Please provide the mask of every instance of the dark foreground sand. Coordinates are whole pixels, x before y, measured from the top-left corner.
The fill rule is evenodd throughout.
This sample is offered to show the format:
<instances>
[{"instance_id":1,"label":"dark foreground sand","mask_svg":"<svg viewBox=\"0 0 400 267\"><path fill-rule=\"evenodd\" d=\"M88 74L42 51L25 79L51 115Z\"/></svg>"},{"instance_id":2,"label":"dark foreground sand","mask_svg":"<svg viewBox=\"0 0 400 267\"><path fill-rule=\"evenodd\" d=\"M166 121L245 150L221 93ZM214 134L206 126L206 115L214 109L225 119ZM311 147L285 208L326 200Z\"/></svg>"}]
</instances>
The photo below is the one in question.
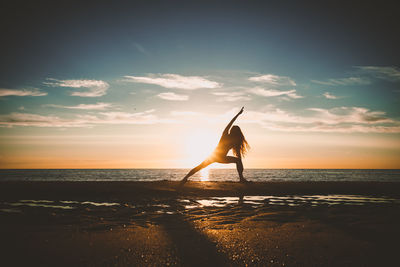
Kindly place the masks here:
<instances>
[{"instance_id":1,"label":"dark foreground sand","mask_svg":"<svg viewBox=\"0 0 400 267\"><path fill-rule=\"evenodd\" d=\"M340 182L315 182L303 183L285 182L241 184L233 183L190 182L180 191L175 190L177 182L0 182L0 266L236 266L399 266L400 183Z\"/></svg>"}]
</instances>

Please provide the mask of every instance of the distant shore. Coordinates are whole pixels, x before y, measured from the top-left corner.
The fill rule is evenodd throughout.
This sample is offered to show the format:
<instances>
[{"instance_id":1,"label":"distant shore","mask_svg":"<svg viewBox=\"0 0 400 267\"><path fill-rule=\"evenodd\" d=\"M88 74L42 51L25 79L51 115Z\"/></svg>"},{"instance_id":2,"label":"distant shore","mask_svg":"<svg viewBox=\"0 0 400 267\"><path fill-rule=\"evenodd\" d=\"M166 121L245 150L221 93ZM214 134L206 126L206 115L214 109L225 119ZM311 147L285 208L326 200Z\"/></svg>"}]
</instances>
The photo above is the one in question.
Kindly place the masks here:
<instances>
[{"instance_id":1,"label":"distant shore","mask_svg":"<svg viewBox=\"0 0 400 267\"><path fill-rule=\"evenodd\" d=\"M159 181L155 182L0 182L0 248L3 254L0 262L6 266L208 266L392 266L398 263L397 255L398 241L400 237L400 183L390 182L270 182L242 184L235 182L188 182L182 189L177 190L178 182Z\"/></svg>"}]
</instances>

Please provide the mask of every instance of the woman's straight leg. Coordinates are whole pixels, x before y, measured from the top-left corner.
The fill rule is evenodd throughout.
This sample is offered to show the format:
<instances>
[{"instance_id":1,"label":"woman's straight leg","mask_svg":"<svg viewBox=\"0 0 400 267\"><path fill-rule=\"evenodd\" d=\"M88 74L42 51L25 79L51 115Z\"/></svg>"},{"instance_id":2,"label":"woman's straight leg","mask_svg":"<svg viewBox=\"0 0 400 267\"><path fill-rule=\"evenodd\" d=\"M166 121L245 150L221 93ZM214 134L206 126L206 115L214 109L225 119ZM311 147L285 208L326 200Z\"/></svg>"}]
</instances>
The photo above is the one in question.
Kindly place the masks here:
<instances>
[{"instance_id":1,"label":"woman's straight leg","mask_svg":"<svg viewBox=\"0 0 400 267\"><path fill-rule=\"evenodd\" d=\"M190 177L196 173L197 172L206 167L212 163L213 163L213 161L209 159L204 160L202 163L190 170L186 176L181 180L181 185L183 185L188 179Z\"/></svg>"}]
</instances>

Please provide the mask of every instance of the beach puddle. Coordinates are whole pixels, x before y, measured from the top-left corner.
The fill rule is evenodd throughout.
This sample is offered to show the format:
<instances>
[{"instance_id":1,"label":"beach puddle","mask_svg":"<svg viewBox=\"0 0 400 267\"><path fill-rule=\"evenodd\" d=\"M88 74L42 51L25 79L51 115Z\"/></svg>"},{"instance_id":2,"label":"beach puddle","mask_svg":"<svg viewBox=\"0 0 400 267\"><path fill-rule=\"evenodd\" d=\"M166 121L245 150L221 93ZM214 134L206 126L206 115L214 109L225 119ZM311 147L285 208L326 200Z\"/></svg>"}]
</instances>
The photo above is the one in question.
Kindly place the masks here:
<instances>
[{"instance_id":1,"label":"beach puddle","mask_svg":"<svg viewBox=\"0 0 400 267\"><path fill-rule=\"evenodd\" d=\"M195 201L184 200L180 200L186 209L190 209L208 207L224 207L239 204L244 205L257 206L268 205L289 206L293 207L303 205L315 206L326 205L352 205L383 204L400 204L400 200L398 199L383 197L374 197L354 195L304 195L300 196L255 196L233 197L214 197L206 199L199 199Z\"/></svg>"},{"instance_id":2,"label":"beach puddle","mask_svg":"<svg viewBox=\"0 0 400 267\"><path fill-rule=\"evenodd\" d=\"M191 210L207 208L219 208L241 206L243 205L255 208L263 206L286 206L290 207L303 206L312 206L310 207L341 205L352 206L375 205L396 205L400 204L400 199L384 197L377 197L354 195L302 195L280 196L262 196L227 197L213 197L205 198L157 200L153 202L124 203L108 202L83 201L69 200L54 201L50 200L21 200L13 202L6 202L0 203L0 213L20 213L24 211L28 208L42 208L64 210L85 210L88 212L94 212L98 210L106 211L111 208L113 212L115 211L126 212L130 214L137 214L141 212L170 215L187 210Z\"/></svg>"},{"instance_id":3,"label":"beach puddle","mask_svg":"<svg viewBox=\"0 0 400 267\"><path fill-rule=\"evenodd\" d=\"M109 203L105 202L97 203L99 202L84 201L86 202L82 202L79 204L86 205L101 206L118 206L121 204L117 203Z\"/></svg>"},{"instance_id":4,"label":"beach puddle","mask_svg":"<svg viewBox=\"0 0 400 267\"><path fill-rule=\"evenodd\" d=\"M21 213L22 211L17 209L3 208L5 209L0 209L0 212L11 213Z\"/></svg>"},{"instance_id":5,"label":"beach puddle","mask_svg":"<svg viewBox=\"0 0 400 267\"><path fill-rule=\"evenodd\" d=\"M48 208L61 209L74 209L74 207L66 205L62 205L44 204L44 203L52 203L50 202L44 202L36 201L32 202L26 201L19 201L21 202L9 203L3 203L10 206L19 206L38 207Z\"/></svg>"},{"instance_id":6,"label":"beach puddle","mask_svg":"<svg viewBox=\"0 0 400 267\"><path fill-rule=\"evenodd\" d=\"M63 201L41 200L20 200L16 202L7 202L1 203L1 206L7 206L4 208L0 208L0 212L7 212L11 213L12 212L16 213L18 212L22 212L21 210L11 209L8 207L31 207L48 208L55 209L70 210L80 208L81 206L85 206L90 205L88 206L103 207L118 206L121 204L117 203L101 202L85 201L81 202L77 201L69 201L67 200Z\"/></svg>"},{"instance_id":7,"label":"beach puddle","mask_svg":"<svg viewBox=\"0 0 400 267\"><path fill-rule=\"evenodd\" d=\"M211 207L209 206L218 207L224 207L224 206L238 203L238 197L224 197L220 198L218 197L216 198L200 200L197 200L198 203L203 207Z\"/></svg>"}]
</instances>

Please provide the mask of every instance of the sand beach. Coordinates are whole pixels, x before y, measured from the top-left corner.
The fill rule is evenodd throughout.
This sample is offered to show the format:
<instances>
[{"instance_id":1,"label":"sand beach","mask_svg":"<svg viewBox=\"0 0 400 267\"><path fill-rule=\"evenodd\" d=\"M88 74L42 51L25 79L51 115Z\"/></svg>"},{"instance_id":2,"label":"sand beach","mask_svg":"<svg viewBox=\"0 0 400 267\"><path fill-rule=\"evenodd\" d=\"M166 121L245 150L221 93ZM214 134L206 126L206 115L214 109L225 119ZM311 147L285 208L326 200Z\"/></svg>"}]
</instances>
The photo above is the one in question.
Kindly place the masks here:
<instances>
[{"instance_id":1,"label":"sand beach","mask_svg":"<svg viewBox=\"0 0 400 267\"><path fill-rule=\"evenodd\" d=\"M390 266L397 263L397 251L400 234L400 183L358 182L284 182L243 184L230 182L189 182L180 190L176 190L177 182L160 181L151 182L2 182L0 188L0 211L2 266L9 266L247 266Z\"/></svg>"}]
</instances>

